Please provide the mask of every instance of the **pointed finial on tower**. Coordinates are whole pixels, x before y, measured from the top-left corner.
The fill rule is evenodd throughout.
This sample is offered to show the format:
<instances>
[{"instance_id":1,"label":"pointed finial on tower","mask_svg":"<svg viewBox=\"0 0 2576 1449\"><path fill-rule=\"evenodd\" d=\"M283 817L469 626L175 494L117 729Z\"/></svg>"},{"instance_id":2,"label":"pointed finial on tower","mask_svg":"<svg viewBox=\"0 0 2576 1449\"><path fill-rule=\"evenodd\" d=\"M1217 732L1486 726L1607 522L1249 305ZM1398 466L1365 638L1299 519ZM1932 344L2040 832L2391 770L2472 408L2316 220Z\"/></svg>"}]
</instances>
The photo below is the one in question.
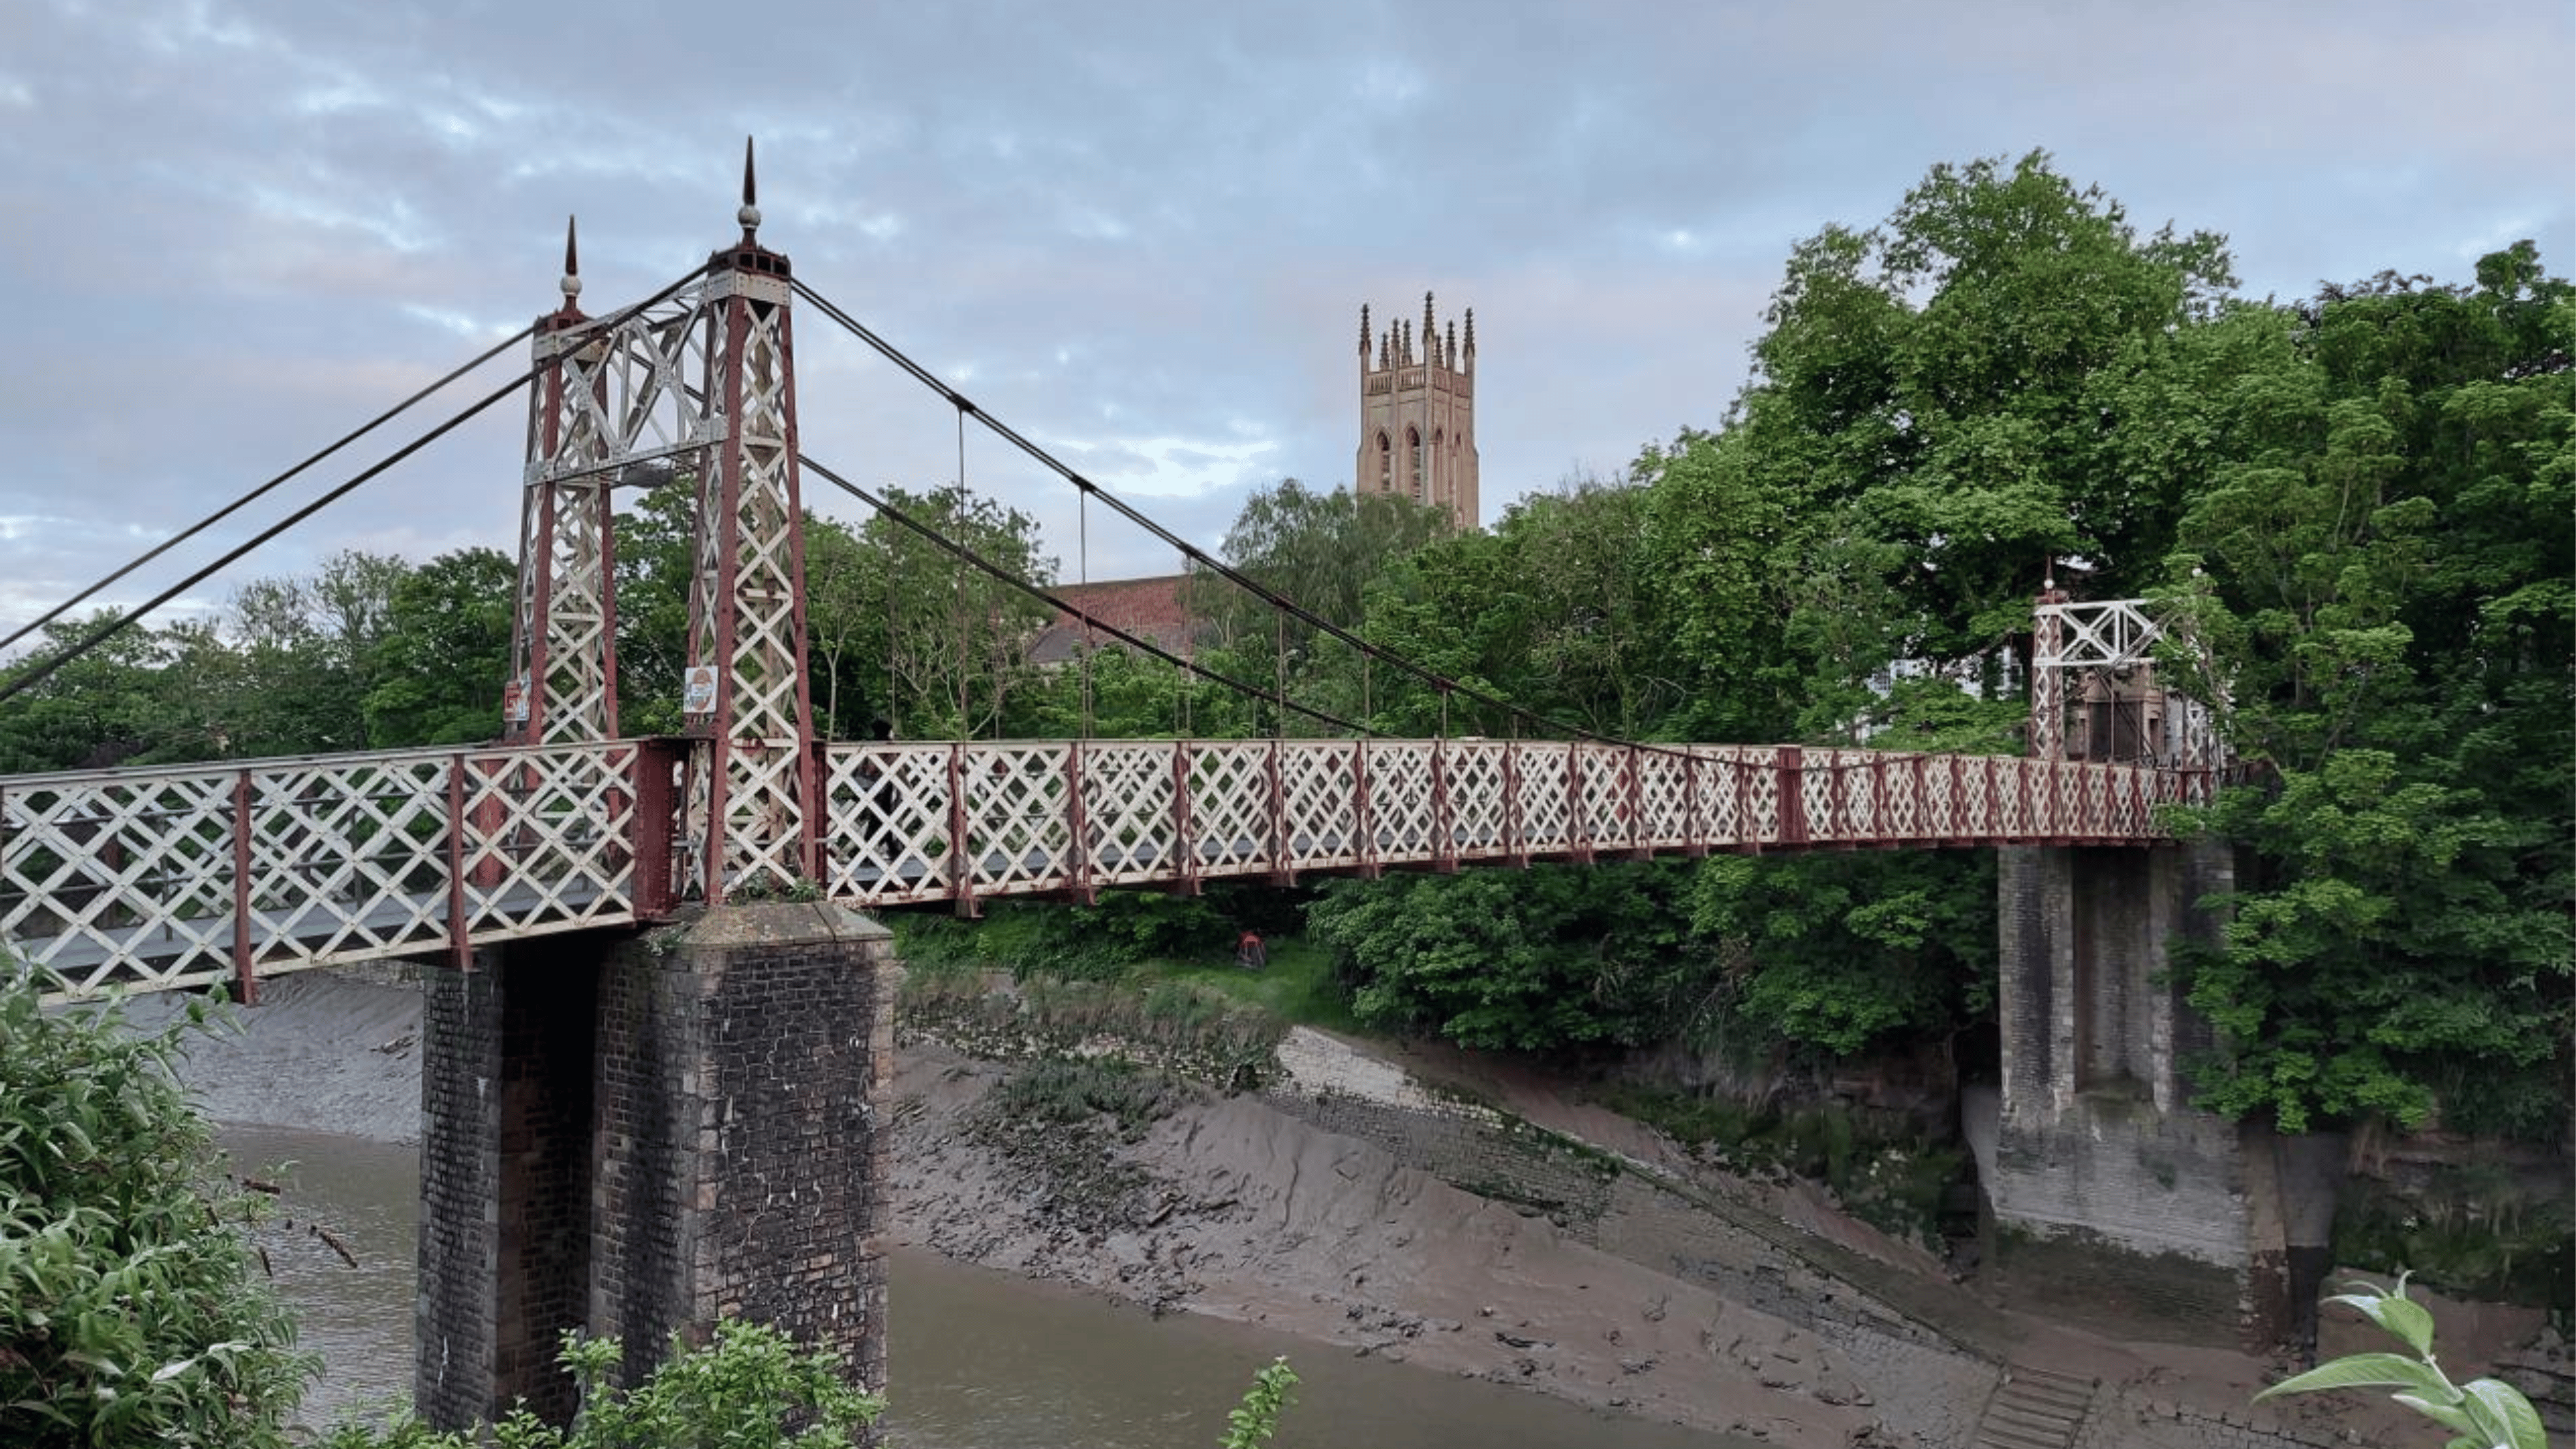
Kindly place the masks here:
<instances>
[{"instance_id":1,"label":"pointed finial on tower","mask_svg":"<svg viewBox=\"0 0 2576 1449\"><path fill-rule=\"evenodd\" d=\"M762 218L756 203L756 179L753 137L746 136L743 175L742 204L738 212L738 220L743 228L743 244L751 245Z\"/></svg>"},{"instance_id":2,"label":"pointed finial on tower","mask_svg":"<svg viewBox=\"0 0 2576 1449\"><path fill-rule=\"evenodd\" d=\"M577 243L577 217L568 216L564 261L564 271L559 283L559 289L568 308L574 304L582 289L578 266Z\"/></svg>"},{"instance_id":3,"label":"pointed finial on tower","mask_svg":"<svg viewBox=\"0 0 2576 1449\"><path fill-rule=\"evenodd\" d=\"M1467 357L1472 358L1476 350L1473 308L1467 308L1464 313L1465 329L1464 350Z\"/></svg>"},{"instance_id":4,"label":"pointed finial on tower","mask_svg":"<svg viewBox=\"0 0 2576 1449\"><path fill-rule=\"evenodd\" d=\"M1359 353L1365 364L1369 352L1370 332L1370 307L1364 303L1360 311L1359 334Z\"/></svg>"},{"instance_id":5,"label":"pointed finial on tower","mask_svg":"<svg viewBox=\"0 0 2576 1449\"><path fill-rule=\"evenodd\" d=\"M1445 365L1454 369L1458 356L1458 333L1456 320L1452 319L1447 325L1446 330L1443 361Z\"/></svg>"}]
</instances>

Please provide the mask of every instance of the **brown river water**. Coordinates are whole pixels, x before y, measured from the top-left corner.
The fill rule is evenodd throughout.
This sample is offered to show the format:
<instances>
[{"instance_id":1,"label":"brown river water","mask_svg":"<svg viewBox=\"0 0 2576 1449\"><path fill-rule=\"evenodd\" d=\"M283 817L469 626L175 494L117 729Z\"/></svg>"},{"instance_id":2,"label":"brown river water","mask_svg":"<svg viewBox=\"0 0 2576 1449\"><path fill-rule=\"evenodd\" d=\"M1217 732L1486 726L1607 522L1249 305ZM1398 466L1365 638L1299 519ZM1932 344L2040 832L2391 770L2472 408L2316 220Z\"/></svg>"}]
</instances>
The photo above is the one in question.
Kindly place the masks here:
<instances>
[{"instance_id":1,"label":"brown river water","mask_svg":"<svg viewBox=\"0 0 2576 1449\"><path fill-rule=\"evenodd\" d=\"M1218 1440L1226 1413L1257 1368L1285 1354L1302 1381L1276 1444L1366 1449L1429 1449L1460 1444L1497 1449L1701 1449L1741 1442L1627 1417L1601 1414L1513 1388L1448 1376L1249 1326L1178 1314L1160 1319L1105 1299L959 1264L922 1251L898 1251L892 1262L890 1441L900 1449L1204 1449ZM305 1348L323 1356L325 1375L307 1396L307 1417L319 1424L352 1407L407 1391L412 1375L418 1148L288 1129L226 1128L221 1139L243 1170L263 1171L288 1162L280 1219L259 1230L279 1282L298 1310ZM353 1269L311 1229L326 1228L358 1262Z\"/></svg>"}]
</instances>

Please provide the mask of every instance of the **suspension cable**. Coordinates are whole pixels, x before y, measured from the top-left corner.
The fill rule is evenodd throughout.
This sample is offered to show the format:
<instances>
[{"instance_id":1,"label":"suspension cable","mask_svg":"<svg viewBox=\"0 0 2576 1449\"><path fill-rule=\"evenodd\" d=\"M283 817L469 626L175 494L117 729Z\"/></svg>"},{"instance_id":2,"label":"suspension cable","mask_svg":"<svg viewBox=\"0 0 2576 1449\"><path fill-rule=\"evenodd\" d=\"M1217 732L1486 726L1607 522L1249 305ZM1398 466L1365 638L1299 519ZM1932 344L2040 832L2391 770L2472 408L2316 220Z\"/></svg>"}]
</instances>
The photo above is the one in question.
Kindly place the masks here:
<instances>
[{"instance_id":1,"label":"suspension cable","mask_svg":"<svg viewBox=\"0 0 2576 1449\"><path fill-rule=\"evenodd\" d=\"M7 702L232 563L324 508L517 391L533 379L538 369L532 368L416 439L194 573L129 614L113 617L38 667L10 678L0 688L0 703Z\"/></svg>"},{"instance_id":2,"label":"suspension cable","mask_svg":"<svg viewBox=\"0 0 2576 1449\"><path fill-rule=\"evenodd\" d=\"M943 397L963 415L970 414L1003 441L1085 493L1098 496L1122 516L1181 553L1186 561L1210 569L1273 607L1283 609L1325 634L1379 658L1435 689L1446 687L1500 710L1527 717L1535 724L1582 740L1670 754L1685 754L1668 746L1624 740L1589 728L1538 715L1469 684L1449 679L1403 656L1375 645L1183 539L992 415L800 279L790 281L795 293L919 383Z\"/></svg>"},{"instance_id":3,"label":"suspension cable","mask_svg":"<svg viewBox=\"0 0 2576 1449\"><path fill-rule=\"evenodd\" d=\"M392 467L538 377L546 364L532 360L529 367L498 389L334 489L326 493L131 612L109 620L38 667L9 677L0 688L0 703L7 702L267 542ZM244 505L427 395L533 333L533 324L407 401L189 530L191 534ZM706 274L702 263L644 299L581 325L583 331L605 331L664 301ZM92 589L103 586L162 552L158 548ZM58 609L28 627L35 627L63 612Z\"/></svg>"},{"instance_id":4,"label":"suspension cable","mask_svg":"<svg viewBox=\"0 0 2576 1449\"><path fill-rule=\"evenodd\" d=\"M312 454L103 577L49 611L0 638L0 650L4 650L158 557L270 492L534 334L532 323Z\"/></svg>"},{"instance_id":5,"label":"suspension cable","mask_svg":"<svg viewBox=\"0 0 2576 1449\"><path fill-rule=\"evenodd\" d=\"M1282 699L1260 687L1175 655L1151 641L1095 616L1056 593L1026 581L962 543L952 539L801 452L798 456L800 465L940 549L1032 599L1083 619L1087 626L1195 675L1253 698L1272 701L1334 728L1374 734L1363 726L1321 710Z\"/></svg>"}]
</instances>

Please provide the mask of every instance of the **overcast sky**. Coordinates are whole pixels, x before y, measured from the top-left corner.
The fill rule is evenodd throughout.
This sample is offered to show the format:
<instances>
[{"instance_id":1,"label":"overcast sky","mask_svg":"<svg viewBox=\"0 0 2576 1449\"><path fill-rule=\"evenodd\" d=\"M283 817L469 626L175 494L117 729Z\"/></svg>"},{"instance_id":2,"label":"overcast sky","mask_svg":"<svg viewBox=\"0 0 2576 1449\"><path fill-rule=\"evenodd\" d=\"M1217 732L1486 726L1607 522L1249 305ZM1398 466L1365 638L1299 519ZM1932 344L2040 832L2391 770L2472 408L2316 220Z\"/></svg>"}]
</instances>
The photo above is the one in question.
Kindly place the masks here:
<instances>
[{"instance_id":1,"label":"overcast sky","mask_svg":"<svg viewBox=\"0 0 2576 1449\"><path fill-rule=\"evenodd\" d=\"M1248 490L1285 476L1347 484L1356 443L1356 311L1477 310L1484 511L1582 470L1616 473L1645 442L1722 418L1790 246L1829 222L1878 222L1933 163L2050 149L2060 170L2123 201L2135 221L2228 233L2247 292L2288 296L2389 268L2463 281L2477 255L2527 236L2562 276L2576 251L2576 6L2565 0L2428 3L1557 3L1092 3L432 4L385 0L0 0L0 367L0 626L22 621L553 306L565 216L578 213L589 310L646 295L731 239L743 136L759 136L763 242L792 256L799 275L1004 418L1181 531L1213 545ZM513 548L523 413L477 422L246 561L232 579L303 570L343 546L424 557L471 543ZM952 415L806 311L797 325L807 451L861 481L933 485L955 472ZM970 439L968 480L1045 519L1065 579L1081 571L1069 491ZM1094 514L1091 577L1169 571L1173 560ZM282 489L262 524L349 475L354 463ZM181 575L159 568L111 596L131 603ZM809 478L809 504L852 513ZM209 559L248 529L172 559Z\"/></svg>"}]
</instances>

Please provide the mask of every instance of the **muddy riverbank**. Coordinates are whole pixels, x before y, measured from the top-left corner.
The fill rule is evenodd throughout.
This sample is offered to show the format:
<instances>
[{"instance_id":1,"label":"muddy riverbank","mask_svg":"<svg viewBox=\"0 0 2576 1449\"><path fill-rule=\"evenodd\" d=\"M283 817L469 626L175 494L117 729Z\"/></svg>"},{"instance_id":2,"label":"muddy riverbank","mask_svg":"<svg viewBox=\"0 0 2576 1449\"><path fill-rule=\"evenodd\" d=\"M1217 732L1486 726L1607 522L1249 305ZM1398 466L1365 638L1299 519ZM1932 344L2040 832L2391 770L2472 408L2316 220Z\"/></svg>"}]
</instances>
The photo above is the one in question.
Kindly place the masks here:
<instances>
[{"instance_id":1,"label":"muddy riverbank","mask_svg":"<svg viewBox=\"0 0 2576 1449\"><path fill-rule=\"evenodd\" d=\"M1348 1354L1501 1383L1716 1434L1800 1446L1968 1444L2010 1364L2040 1365L2094 1386L2078 1443L2237 1449L2404 1432L2373 1411L2308 1403L2249 1412L2249 1396L2282 1368L2224 1350L2118 1343L2008 1314L1944 1278L1927 1256L1841 1217L1813 1194L1744 1184L1681 1184L1691 1167L1647 1131L1514 1076L1478 1081L1476 1096L1509 1106L1498 1129L1423 1083L1452 1064L1301 1031L1288 1044L1290 1080L1267 1096L1188 1095L1133 1127L1013 1133L987 1105L1017 1069L914 1039L902 1051L892 1115L896 1239L965 1263L1099 1291L1163 1314L1192 1313L1277 1330ZM189 1081L216 1118L403 1142L418 1137L419 997L410 987L309 975L277 981L236 1033L193 1050ZM1443 1137L1535 1125L1598 1197L1584 1218L1458 1187L1420 1165L1388 1122L1429 1121Z\"/></svg>"}]
</instances>

